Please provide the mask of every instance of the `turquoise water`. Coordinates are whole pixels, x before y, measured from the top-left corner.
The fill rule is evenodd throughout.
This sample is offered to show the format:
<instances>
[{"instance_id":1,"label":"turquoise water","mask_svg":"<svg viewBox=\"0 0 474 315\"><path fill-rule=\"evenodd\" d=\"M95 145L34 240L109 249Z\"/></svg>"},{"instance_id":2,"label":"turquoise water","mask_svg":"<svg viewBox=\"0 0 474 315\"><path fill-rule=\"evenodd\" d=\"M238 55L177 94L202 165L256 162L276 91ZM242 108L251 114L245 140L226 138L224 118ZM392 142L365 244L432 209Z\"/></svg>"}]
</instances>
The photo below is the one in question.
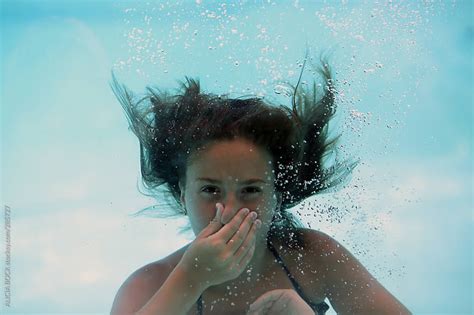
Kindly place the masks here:
<instances>
[{"instance_id":1,"label":"turquoise water","mask_svg":"<svg viewBox=\"0 0 474 315\"><path fill-rule=\"evenodd\" d=\"M298 210L307 225L330 234L350 249L393 294L416 314L472 314L472 166L473 6L471 1L398 1L377 3L370 1L311 1L219 3L205 0L180 2L67 1L1 1L2 206L10 206L10 239L2 230L2 245L9 242L11 263L10 307L2 306L2 313L108 313L117 288L132 271L173 251L192 240L192 235L177 235L176 230L185 221L130 217L129 214L154 202L138 193L136 187L139 174L138 145L108 85L113 68L120 80L139 93L150 83L173 89L185 75L200 78L203 89L213 93L229 93L233 96L256 94L287 105L291 101L277 91L280 80L296 84L306 46L314 56L324 50L330 54L340 92L338 115L333 132L342 132L343 154L362 159L346 189L314 198ZM324 208L338 206L339 212L312 214L311 208ZM2 274L7 266L6 254L2 254ZM310 83L311 75L308 71L302 79Z\"/></svg>"}]
</instances>

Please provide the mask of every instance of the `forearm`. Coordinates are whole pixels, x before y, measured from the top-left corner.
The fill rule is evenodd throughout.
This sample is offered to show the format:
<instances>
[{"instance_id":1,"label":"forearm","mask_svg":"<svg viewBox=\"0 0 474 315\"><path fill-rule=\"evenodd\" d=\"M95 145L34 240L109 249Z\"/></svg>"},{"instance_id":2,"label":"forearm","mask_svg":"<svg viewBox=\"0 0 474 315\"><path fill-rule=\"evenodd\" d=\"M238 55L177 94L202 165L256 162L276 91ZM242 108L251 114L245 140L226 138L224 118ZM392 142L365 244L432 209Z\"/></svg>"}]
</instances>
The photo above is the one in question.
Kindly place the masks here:
<instances>
[{"instance_id":1,"label":"forearm","mask_svg":"<svg viewBox=\"0 0 474 315\"><path fill-rule=\"evenodd\" d=\"M185 315L200 296L203 290L199 285L192 283L186 273L178 264L168 277L161 287L141 309L135 315Z\"/></svg>"}]
</instances>

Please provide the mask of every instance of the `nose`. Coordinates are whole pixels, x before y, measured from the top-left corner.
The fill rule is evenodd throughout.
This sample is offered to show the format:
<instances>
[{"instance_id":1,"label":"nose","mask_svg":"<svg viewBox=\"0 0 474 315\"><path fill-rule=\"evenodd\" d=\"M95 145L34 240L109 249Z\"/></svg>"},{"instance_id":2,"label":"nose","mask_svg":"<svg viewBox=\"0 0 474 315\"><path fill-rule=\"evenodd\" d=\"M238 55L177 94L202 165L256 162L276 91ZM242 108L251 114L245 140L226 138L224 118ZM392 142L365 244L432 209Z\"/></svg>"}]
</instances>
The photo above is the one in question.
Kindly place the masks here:
<instances>
[{"instance_id":1,"label":"nose","mask_svg":"<svg viewBox=\"0 0 474 315\"><path fill-rule=\"evenodd\" d=\"M231 194L227 194L226 198L222 199L220 203L221 203L224 209L221 218L221 222L222 224L226 224L230 222L237 212L241 209L245 207L235 196Z\"/></svg>"}]
</instances>

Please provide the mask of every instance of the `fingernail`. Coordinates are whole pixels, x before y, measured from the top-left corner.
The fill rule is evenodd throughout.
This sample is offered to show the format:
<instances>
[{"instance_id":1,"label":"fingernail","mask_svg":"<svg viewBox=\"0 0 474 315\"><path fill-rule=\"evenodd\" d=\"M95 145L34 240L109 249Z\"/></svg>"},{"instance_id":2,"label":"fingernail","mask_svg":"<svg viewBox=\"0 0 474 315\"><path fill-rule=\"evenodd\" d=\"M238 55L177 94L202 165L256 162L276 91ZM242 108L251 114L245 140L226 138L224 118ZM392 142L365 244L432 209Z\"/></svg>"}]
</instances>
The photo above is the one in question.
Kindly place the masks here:
<instances>
[{"instance_id":1,"label":"fingernail","mask_svg":"<svg viewBox=\"0 0 474 315\"><path fill-rule=\"evenodd\" d=\"M248 214L250 210L248 208L244 208L243 210L245 214Z\"/></svg>"},{"instance_id":2,"label":"fingernail","mask_svg":"<svg viewBox=\"0 0 474 315\"><path fill-rule=\"evenodd\" d=\"M258 228L262 225L262 222L260 220L256 220L255 223Z\"/></svg>"}]
</instances>

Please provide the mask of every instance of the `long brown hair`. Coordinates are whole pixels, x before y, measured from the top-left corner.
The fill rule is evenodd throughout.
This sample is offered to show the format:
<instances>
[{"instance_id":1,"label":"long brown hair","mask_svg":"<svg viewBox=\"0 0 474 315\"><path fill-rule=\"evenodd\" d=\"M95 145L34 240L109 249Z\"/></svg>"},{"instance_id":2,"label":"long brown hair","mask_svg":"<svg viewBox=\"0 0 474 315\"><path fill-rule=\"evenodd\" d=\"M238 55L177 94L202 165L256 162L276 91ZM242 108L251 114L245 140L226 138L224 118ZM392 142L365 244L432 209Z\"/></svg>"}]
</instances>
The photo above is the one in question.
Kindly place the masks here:
<instances>
[{"instance_id":1,"label":"long brown hair","mask_svg":"<svg viewBox=\"0 0 474 315\"><path fill-rule=\"evenodd\" d=\"M185 82L181 82L177 93L171 94L156 87L148 87L145 95L135 96L126 86L119 84L112 72L111 88L123 107L131 129L138 138L140 145L140 157L142 181L144 188L143 194L157 198L165 196L165 208L157 205L143 209L138 214L148 213L160 217L187 215L180 203L180 193L179 182L184 183L188 159L192 153L211 141L241 137L249 140L267 150L273 158L276 191L280 193L282 199L281 206L274 217L269 235L284 233L291 244L303 245L296 230L303 226L300 220L287 210L311 196L340 185L358 162L336 161L329 165L325 165L325 157L336 151L336 143L340 135L329 140L327 125L336 112L335 96L336 92L331 70L326 60L320 57L321 66L314 68L322 77L324 81L322 92L314 81L311 89L305 89L299 85L304 68L304 64L296 87L288 84L293 92L291 106L269 104L257 97L234 99L221 95L202 93L199 80L185 77ZM180 232L191 229L189 225Z\"/></svg>"}]
</instances>

